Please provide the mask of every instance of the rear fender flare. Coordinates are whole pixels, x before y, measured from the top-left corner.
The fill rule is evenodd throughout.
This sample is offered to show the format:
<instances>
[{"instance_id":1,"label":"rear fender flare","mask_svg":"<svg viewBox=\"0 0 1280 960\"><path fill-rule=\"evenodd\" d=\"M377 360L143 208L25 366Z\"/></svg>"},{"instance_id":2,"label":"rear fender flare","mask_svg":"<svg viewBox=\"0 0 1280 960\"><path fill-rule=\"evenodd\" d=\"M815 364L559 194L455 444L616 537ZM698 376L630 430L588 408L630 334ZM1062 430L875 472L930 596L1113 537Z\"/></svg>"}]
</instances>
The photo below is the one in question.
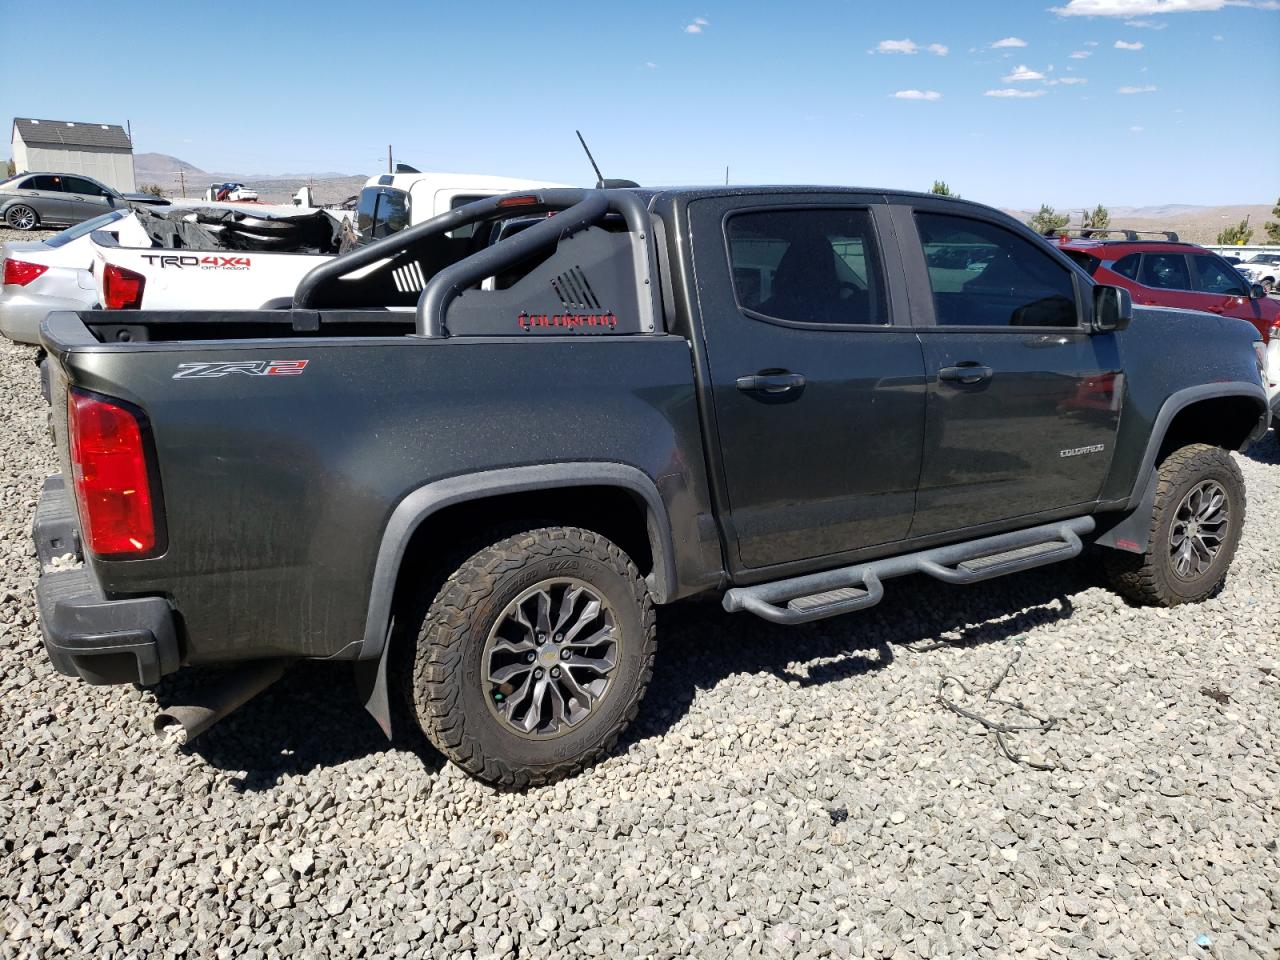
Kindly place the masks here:
<instances>
[{"instance_id":1,"label":"rear fender flare","mask_svg":"<svg viewBox=\"0 0 1280 960\"><path fill-rule=\"evenodd\" d=\"M389 737L391 733L386 674L386 657L394 592L406 548L420 525L435 513L450 506L491 497L537 490L583 486L615 486L638 495L646 506L646 522L654 568L648 579L648 587L659 604L676 594L676 573L670 523L664 502L653 480L635 466L606 462L569 462L508 468L456 476L421 486L404 497L393 511L384 530L375 565L365 631L356 663L356 680L362 702Z\"/></svg>"}]
</instances>

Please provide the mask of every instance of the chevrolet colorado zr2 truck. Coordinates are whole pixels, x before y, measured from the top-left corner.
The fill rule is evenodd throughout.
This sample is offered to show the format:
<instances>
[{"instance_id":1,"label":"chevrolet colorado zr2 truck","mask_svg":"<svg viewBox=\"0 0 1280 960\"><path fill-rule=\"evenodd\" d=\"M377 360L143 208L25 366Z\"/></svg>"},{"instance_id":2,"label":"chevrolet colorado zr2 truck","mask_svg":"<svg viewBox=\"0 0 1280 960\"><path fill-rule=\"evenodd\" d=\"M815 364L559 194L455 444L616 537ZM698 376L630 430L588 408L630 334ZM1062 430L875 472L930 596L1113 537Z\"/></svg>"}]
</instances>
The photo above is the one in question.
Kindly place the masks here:
<instances>
[{"instance_id":1,"label":"chevrolet colorado zr2 truck","mask_svg":"<svg viewBox=\"0 0 1280 960\"><path fill-rule=\"evenodd\" d=\"M1232 455L1266 430L1259 333L1247 322L1186 311L1132 308L1128 293L1102 284L1025 226L986 206L934 196L836 188L723 188L666 190L549 189L477 200L319 266L300 282L290 310L53 313L42 326L60 474L46 481L33 529L40 557L82 556L81 568L48 563L36 587L47 653L59 670L94 683L151 683L188 665L234 663L243 685L203 707L216 719L298 657L352 661L365 705L384 728L408 722L470 774L508 788L547 782L602 759L639 708L656 655L655 605L713 591L725 608L795 625L874 606L892 579L913 572L964 585L1074 557L1094 544L1116 587L1136 603L1171 605L1208 598L1225 580L1245 521L1245 489ZM471 225L522 223L485 247Z\"/></svg>"}]
</instances>

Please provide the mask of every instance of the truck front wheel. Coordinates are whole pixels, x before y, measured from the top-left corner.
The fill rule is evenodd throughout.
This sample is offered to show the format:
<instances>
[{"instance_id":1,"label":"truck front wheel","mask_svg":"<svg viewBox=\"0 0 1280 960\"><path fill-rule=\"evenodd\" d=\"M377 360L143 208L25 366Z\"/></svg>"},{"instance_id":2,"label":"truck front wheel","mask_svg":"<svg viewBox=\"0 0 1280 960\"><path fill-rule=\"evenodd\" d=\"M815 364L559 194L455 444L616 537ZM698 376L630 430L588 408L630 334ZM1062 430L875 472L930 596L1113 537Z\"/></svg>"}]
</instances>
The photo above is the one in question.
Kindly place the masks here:
<instances>
[{"instance_id":1,"label":"truck front wheel","mask_svg":"<svg viewBox=\"0 0 1280 960\"><path fill-rule=\"evenodd\" d=\"M1174 451L1160 464L1147 552L1141 555L1112 551L1106 553L1107 572L1115 589L1133 602L1145 605L1170 607L1187 602L1199 602L1220 590L1235 554L1245 519L1246 499L1242 474L1227 450L1204 444L1192 444Z\"/></svg>"},{"instance_id":2,"label":"truck front wheel","mask_svg":"<svg viewBox=\"0 0 1280 960\"><path fill-rule=\"evenodd\" d=\"M543 784L580 771L605 757L635 715L651 676L655 649L655 616L645 582L631 559L613 543L592 531L571 527L545 527L511 536L474 553L449 576L431 601L421 622L406 690L412 712L429 740L444 754L476 778L510 789Z\"/></svg>"}]
</instances>

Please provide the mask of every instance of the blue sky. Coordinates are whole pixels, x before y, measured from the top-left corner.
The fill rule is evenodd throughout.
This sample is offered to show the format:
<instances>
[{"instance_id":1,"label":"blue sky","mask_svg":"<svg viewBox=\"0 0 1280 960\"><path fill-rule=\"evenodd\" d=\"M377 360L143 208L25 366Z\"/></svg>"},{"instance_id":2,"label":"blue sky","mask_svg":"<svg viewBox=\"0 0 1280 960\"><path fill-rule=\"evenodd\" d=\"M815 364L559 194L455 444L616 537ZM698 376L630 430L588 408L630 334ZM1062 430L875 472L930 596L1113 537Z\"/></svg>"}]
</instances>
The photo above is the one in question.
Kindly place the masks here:
<instances>
[{"instance_id":1,"label":"blue sky","mask_svg":"<svg viewBox=\"0 0 1280 960\"><path fill-rule=\"evenodd\" d=\"M169 153L207 170L259 173L330 171L378 173L390 141L398 158L421 168L519 175L583 184L590 177L572 130L581 126L607 176L630 177L644 184L722 182L727 164L733 183L808 182L920 188L941 177L967 197L1003 206L1273 202L1280 193L1280 2L1273 0L824 0L813 2L488 3L298 2L192 4L70 0L57 4L59 26L47 46L37 37L20 45L59 54L36 69L7 67L0 83L0 115L132 124L137 151ZM0 0L4 22L35 33L41 19L27 1Z\"/></svg>"}]
</instances>

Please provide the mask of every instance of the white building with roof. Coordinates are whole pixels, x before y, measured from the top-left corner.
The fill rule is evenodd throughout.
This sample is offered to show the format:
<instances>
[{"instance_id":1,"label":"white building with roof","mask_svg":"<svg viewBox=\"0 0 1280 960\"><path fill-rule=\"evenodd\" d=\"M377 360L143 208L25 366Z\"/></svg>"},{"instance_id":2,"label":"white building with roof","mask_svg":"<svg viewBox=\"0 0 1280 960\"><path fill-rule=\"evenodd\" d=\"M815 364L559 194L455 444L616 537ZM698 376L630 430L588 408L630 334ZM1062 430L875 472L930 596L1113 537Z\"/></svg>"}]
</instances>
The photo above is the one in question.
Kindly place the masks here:
<instances>
[{"instance_id":1,"label":"white building with roof","mask_svg":"<svg viewBox=\"0 0 1280 960\"><path fill-rule=\"evenodd\" d=\"M14 118L12 130L12 154L17 174L32 171L87 175L123 193L136 192L131 139L123 127L111 124L73 122L22 118Z\"/></svg>"}]
</instances>

